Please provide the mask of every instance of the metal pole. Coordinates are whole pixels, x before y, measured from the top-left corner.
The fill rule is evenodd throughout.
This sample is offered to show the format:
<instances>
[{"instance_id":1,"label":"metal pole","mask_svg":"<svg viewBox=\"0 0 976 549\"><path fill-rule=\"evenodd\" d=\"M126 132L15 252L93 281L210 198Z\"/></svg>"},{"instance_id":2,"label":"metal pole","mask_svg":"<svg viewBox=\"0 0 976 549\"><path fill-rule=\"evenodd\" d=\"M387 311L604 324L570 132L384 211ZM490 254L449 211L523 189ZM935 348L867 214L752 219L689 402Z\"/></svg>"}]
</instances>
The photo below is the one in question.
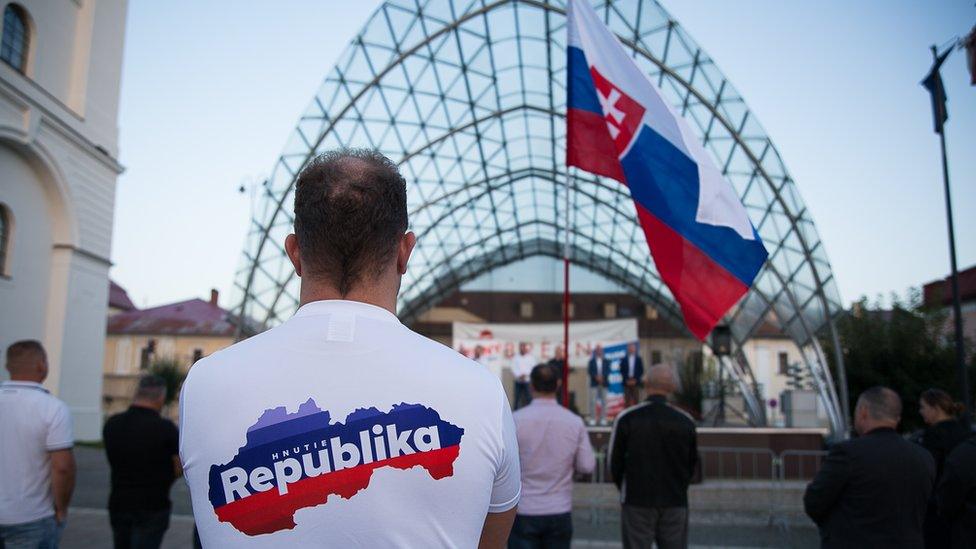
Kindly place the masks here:
<instances>
[{"instance_id":1,"label":"metal pole","mask_svg":"<svg viewBox=\"0 0 976 549\"><path fill-rule=\"evenodd\" d=\"M570 185L571 177L567 168L565 200L565 210L566 222L564 232L564 285L563 308L564 340L564 359L562 375L562 400L565 407L569 408L569 391L568 387L570 350L569 343L570 297L570 288L569 284L570 278L570 229Z\"/></svg>"},{"instance_id":2,"label":"metal pole","mask_svg":"<svg viewBox=\"0 0 976 549\"><path fill-rule=\"evenodd\" d=\"M955 352L959 387L962 394L962 401L966 408L963 416L968 419L971 415L971 398L969 390L968 375L965 363L963 330L958 282L958 274L954 230L953 214L952 210L944 130L944 126L940 134L940 140L948 230L951 268L951 284L953 308L955 339Z\"/></svg>"}]
</instances>

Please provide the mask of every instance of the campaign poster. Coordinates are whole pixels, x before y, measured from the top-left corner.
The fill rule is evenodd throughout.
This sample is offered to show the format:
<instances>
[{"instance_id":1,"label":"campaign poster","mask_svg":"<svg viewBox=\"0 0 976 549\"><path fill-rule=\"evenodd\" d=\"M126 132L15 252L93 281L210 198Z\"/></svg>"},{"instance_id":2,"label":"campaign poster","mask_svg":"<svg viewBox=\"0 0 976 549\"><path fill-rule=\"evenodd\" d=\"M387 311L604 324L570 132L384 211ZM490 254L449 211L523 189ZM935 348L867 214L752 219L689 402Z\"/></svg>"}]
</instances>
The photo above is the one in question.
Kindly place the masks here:
<instances>
[{"instance_id":1,"label":"campaign poster","mask_svg":"<svg viewBox=\"0 0 976 549\"><path fill-rule=\"evenodd\" d=\"M604 357L610 366L606 382L607 384L605 396L605 408L604 417L611 422L624 408L625 401L624 394L623 362L627 354L628 341L604 345Z\"/></svg>"}]
</instances>

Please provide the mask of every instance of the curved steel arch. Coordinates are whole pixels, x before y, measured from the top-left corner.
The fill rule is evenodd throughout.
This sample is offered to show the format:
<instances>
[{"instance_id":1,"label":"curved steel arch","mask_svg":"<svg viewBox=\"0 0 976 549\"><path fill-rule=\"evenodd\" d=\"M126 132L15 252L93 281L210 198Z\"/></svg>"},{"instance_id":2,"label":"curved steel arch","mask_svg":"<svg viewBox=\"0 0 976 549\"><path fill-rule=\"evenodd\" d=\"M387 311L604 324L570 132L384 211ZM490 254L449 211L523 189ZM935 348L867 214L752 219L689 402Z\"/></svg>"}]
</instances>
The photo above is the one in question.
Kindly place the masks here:
<instances>
[{"instance_id":1,"label":"curved steel arch","mask_svg":"<svg viewBox=\"0 0 976 549\"><path fill-rule=\"evenodd\" d=\"M376 10L325 80L276 163L254 215L236 285L240 293L240 313L266 327L288 317L297 305L297 284L280 244L291 229L294 179L304 164L318 152L342 146L374 147L398 162L409 184L408 199L412 229L423 235L402 285L400 312L413 317L453 287L440 282L463 279L477 265L499 266L532 255L554 255L549 246L567 236L561 207L571 186L570 244L576 252L573 260L664 306L673 320L678 309L651 262L628 195L617 183L583 173L569 186L565 164L565 14L563 1L521 0L430 0L424 1L388 0ZM645 71L694 128L738 192L771 255L750 293L727 316L738 352L739 378L752 377L741 347L764 321L774 322L797 343L820 392L835 432L843 432L845 415L816 335L823 330L836 338L831 320L842 308L822 242L795 185L773 145L739 95L706 54L659 4L650 0L596 1L597 10ZM602 256L592 252L598 246L612 251Z\"/></svg>"}]
</instances>

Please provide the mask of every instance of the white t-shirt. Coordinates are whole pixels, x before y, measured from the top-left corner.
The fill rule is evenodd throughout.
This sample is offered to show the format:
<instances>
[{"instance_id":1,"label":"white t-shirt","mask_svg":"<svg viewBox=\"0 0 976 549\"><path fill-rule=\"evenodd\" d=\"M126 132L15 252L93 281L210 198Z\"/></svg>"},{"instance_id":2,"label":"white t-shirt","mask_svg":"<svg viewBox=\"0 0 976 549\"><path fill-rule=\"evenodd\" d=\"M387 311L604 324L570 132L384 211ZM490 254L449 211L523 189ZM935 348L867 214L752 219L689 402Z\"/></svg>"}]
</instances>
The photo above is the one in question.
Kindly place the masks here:
<instances>
[{"instance_id":1,"label":"white t-shirt","mask_svg":"<svg viewBox=\"0 0 976 549\"><path fill-rule=\"evenodd\" d=\"M530 376L532 369L538 364L538 360L530 353L527 354L515 356L512 361L512 370L517 382L520 376Z\"/></svg>"},{"instance_id":2,"label":"white t-shirt","mask_svg":"<svg viewBox=\"0 0 976 549\"><path fill-rule=\"evenodd\" d=\"M10 525L31 522L54 515L54 504L51 489L51 469L49 452L71 448L73 444L72 422L69 410L63 402L49 394L40 384L20 381L7 381L0 384L0 525Z\"/></svg>"},{"instance_id":3,"label":"white t-shirt","mask_svg":"<svg viewBox=\"0 0 976 549\"><path fill-rule=\"evenodd\" d=\"M477 363L404 327L388 310L357 302L333 300L307 303L285 324L203 359L191 369L181 395L181 456L201 539L206 547L477 547L487 513L508 511L516 505L521 491L516 434L508 402L499 380Z\"/></svg>"}]
</instances>

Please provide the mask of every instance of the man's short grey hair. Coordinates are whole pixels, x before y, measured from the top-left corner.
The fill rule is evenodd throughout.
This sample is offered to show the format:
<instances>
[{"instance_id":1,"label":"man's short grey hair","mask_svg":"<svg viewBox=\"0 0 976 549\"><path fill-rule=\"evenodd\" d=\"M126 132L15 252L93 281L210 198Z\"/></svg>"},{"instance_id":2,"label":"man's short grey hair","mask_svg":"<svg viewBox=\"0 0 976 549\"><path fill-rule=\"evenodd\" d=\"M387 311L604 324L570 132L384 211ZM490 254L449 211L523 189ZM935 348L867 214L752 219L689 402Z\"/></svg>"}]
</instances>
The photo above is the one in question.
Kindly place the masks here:
<instances>
[{"instance_id":1,"label":"man's short grey hair","mask_svg":"<svg viewBox=\"0 0 976 549\"><path fill-rule=\"evenodd\" d=\"M673 367L669 364L665 363L661 363L653 366L649 370L647 385L650 388L668 392L674 392L678 386L678 381Z\"/></svg>"},{"instance_id":2,"label":"man's short grey hair","mask_svg":"<svg viewBox=\"0 0 976 549\"><path fill-rule=\"evenodd\" d=\"M135 396L136 399L141 399L154 401L161 398L165 398L167 391L166 381L162 377L155 375L147 375L142 377L139 381L138 387Z\"/></svg>"},{"instance_id":3,"label":"man's short grey hair","mask_svg":"<svg viewBox=\"0 0 976 549\"><path fill-rule=\"evenodd\" d=\"M898 394L891 389L883 386L875 386L864 391L860 396L857 403L858 407L864 407L870 417L875 420L880 421L900 421L902 410L902 403Z\"/></svg>"}]
</instances>

